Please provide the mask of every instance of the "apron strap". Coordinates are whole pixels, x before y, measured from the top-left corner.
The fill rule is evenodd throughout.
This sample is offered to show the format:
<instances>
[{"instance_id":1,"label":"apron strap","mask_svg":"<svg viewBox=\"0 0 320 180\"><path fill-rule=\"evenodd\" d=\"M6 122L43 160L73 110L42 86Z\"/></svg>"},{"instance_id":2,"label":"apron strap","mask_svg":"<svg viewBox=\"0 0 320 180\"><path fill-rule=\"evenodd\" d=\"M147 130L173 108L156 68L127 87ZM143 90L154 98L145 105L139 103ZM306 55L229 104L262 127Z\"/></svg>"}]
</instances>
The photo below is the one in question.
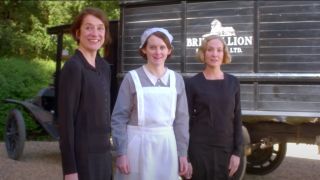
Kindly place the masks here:
<instances>
[{"instance_id":1,"label":"apron strap","mask_svg":"<svg viewBox=\"0 0 320 180\"><path fill-rule=\"evenodd\" d=\"M136 88L137 102L137 106L138 124L139 126L143 126L145 121L144 110L144 101L142 87L140 80L136 71L134 70L130 71L129 72L134 82Z\"/></svg>"}]
</instances>

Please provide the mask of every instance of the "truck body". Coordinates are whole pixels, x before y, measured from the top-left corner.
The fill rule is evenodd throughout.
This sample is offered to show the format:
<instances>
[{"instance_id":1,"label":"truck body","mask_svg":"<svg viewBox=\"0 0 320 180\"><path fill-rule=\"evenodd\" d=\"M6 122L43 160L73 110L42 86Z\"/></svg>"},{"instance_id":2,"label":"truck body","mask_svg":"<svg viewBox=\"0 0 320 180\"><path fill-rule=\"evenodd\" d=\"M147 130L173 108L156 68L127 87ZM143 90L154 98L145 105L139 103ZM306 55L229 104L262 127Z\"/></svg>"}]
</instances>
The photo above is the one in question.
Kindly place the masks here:
<instances>
[{"instance_id":1,"label":"truck body","mask_svg":"<svg viewBox=\"0 0 320 180\"><path fill-rule=\"evenodd\" d=\"M240 80L241 88L242 121L248 132L251 141L247 159L247 172L255 174L265 174L271 172L278 167L285 155L286 149L286 142L320 144L320 1L191 1L159 0L155 1L147 0L120 0L121 16L119 23L118 40L118 54L116 63L118 83L120 82L125 73L142 65L146 62L138 53L140 37L144 30L151 27L162 27L168 29L174 36L173 44L174 48L173 56L166 63L167 67L181 73L186 79L202 71L204 66L194 57L203 37L212 34L216 34L222 36L229 47L232 57L232 63L223 66L223 71L235 75Z\"/></svg>"}]
</instances>

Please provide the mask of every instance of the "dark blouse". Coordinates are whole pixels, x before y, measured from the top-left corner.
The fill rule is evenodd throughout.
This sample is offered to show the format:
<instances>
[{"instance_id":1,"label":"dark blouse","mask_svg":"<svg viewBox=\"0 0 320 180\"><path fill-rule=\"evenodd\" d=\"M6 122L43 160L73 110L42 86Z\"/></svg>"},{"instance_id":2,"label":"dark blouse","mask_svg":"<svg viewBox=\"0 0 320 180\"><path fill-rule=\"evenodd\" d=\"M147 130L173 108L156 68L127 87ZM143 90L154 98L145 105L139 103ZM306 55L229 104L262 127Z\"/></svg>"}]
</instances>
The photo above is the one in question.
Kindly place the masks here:
<instances>
[{"instance_id":1,"label":"dark blouse","mask_svg":"<svg viewBox=\"0 0 320 180\"><path fill-rule=\"evenodd\" d=\"M91 66L86 60L80 51L76 50L75 54L65 63L61 71L59 84L58 107L58 116L60 139L60 145L64 175L81 171L81 168L87 170L87 167L90 161L90 155L95 154L102 154L110 151L109 135L111 130L110 125L110 68L106 61L102 59L98 54L96 58L96 67Z\"/></svg>"},{"instance_id":2,"label":"dark blouse","mask_svg":"<svg viewBox=\"0 0 320 180\"><path fill-rule=\"evenodd\" d=\"M242 124L241 119L240 96L240 84L236 77L226 73L224 73L224 79L220 80L207 80L202 72L187 80L186 81L186 88L190 118L190 144L195 143L203 143L217 147L220 147L236 155L240 156L242 143Z\"/></svg>"}]
</instances>

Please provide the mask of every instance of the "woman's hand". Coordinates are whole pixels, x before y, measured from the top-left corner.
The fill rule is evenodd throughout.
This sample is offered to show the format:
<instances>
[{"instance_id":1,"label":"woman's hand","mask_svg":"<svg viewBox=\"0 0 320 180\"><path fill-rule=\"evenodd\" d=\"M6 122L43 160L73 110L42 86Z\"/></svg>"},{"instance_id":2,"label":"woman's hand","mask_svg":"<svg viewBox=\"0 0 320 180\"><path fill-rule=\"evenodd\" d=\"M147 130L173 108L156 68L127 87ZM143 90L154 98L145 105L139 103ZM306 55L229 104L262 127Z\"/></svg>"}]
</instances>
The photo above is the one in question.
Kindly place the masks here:
<instances>
[{"instance_id":1,"label":"woman's hand","mask_svg":"<svg viewBox=\"0 0 320 180\"><path fill-rule=\"evenodd\" d=\"M188 162L187 157L179 157L179 175L182 176L186 176L188 172Z\"/></svg>"},{"instance_id":2,"label":"woman's hand","mask_svg":"<svg viewBox=\"0 0 320 180\"><path fill-rule=\"evenodd\" d=\"M238 169L240 162L240 157L235 155L233 155L230 157L229 166L229 177L232 177L234 174Z\"/></svg>"},{"instance_id":3,"label":"woman's hand","mask_svg":"<svg viewBox=\"0 0 320 180\"><path fill-rule=\"evenodd\" d=\"M128 159L127 155L121 155L117 157L116 162L116 166L121 173L124 174L128 174L130 173L129 162L128 164Z\"/></svg>"},{"instance_id":4,"label":"woman's hand","mask_svg":"<svg viewBox=\"0 0 320 180\"><path fill-rule=\"evenodd\" d=\"M188 166L188 170L185 176L184 175L185 179L191 179L193 171L192 165L189 161Z\"/></svg>"},{"instance_id":5,"label":"woman's hand","mask_svg":"<svg viewBox=\"0 0 320 180\"><path fill-rule=\"evenodd\" d=\"M64 176L64 180L78 180L78 173L71 173L73 174L68 174Z\"/></svg>"}]
</instances>

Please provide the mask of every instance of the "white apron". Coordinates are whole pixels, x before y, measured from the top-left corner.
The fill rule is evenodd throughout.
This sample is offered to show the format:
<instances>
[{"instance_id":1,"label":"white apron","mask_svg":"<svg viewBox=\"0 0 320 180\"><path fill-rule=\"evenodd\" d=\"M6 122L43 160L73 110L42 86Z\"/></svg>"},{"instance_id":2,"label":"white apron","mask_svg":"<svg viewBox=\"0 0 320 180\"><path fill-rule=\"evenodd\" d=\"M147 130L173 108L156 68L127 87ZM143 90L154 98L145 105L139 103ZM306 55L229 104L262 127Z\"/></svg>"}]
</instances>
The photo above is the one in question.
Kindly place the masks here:
<instances>
[{"instance_id":1,"label":"white apron","mask_svg":"<svg viewBox=\"0 0 320 180\"><path fill-rule=\"evenodd\" d=\"M178 159L176 141L172 125L175 117L177 93L176 90L176 81L174 72L168 69L169 71L170 83L170 87L142 87L136 71L129 71L132 77L135 85L137 97L138 126L127 126L128 138L128 150L127 154L129 162L130 174L126 175L122 174L117 170L115 174L115 180L178 180Z\"/></svg>"}]
</instances>

